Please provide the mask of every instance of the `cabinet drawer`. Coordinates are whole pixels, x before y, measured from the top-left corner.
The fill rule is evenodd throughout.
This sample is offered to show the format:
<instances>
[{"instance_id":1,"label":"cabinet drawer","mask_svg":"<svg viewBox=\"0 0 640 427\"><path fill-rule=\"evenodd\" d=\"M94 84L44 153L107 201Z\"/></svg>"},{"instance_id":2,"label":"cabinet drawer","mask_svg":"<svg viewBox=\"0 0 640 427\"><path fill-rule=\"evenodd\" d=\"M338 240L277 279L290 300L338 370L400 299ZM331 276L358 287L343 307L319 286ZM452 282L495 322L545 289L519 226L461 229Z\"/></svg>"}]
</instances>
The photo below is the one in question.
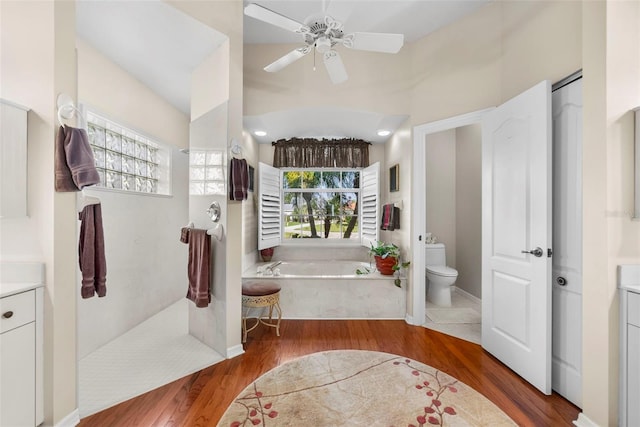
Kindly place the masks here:
<instances>
[{"instance_id":1,"label":"cabinet drawer","mask_svg":"<svg viewBox=\"0 0 640 427\"><path fill-rule=\"evenodd\" d=\"M35 321L35 291L29 291L10 296L0 299L0 333L2 333L28 323Z\"/></svg>"}]
</instances>

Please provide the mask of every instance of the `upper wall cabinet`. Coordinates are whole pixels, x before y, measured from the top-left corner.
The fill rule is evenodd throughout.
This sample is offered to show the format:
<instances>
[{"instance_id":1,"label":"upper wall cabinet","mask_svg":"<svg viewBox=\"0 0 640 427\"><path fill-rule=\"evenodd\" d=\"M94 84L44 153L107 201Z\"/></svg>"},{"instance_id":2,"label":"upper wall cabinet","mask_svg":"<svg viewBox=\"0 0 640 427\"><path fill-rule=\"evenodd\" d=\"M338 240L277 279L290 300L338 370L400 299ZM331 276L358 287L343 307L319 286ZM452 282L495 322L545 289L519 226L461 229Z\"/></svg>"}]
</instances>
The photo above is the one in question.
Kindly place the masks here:
<instances>
[{"instance_id":1,"label":"upper wall cabinet","mask_svg":"<svg viewBox=\"0 0 640 427\"><path fill-rule=\"evenodd\" d=\"M4 100L0 100L0 218L14 218L27 216L27 117L28 109Z\"/></svg>"}]
</instances>

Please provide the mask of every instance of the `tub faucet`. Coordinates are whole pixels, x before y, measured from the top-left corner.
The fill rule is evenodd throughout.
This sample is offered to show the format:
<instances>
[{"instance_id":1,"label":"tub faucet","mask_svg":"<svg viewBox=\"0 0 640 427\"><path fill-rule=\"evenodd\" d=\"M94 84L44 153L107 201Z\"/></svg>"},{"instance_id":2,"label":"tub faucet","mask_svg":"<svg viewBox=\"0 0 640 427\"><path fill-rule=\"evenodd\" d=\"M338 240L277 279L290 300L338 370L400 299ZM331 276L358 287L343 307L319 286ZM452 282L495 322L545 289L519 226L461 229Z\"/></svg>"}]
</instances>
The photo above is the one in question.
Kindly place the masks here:
<instances>
[{"instance_id":1,"label":"tub faucet","mask_svg":"<svg viewBox=\"0 0 640 427\"><path fill-rule=\"evenodd\" d=\"M275 268L281 264L282 262L283 261L278 261L266 267L265 266L265 270L269 270L273 274Z\"/></svg>"}]
</instances>

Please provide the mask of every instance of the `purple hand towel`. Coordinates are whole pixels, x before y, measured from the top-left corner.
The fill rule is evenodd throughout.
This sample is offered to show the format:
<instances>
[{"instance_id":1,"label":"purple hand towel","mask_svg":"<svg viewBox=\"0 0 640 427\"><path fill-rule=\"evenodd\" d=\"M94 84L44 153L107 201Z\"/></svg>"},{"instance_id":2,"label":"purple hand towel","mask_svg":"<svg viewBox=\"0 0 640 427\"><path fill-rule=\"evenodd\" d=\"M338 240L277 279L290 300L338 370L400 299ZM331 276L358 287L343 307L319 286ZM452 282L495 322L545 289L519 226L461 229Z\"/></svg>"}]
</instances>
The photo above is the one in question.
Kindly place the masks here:
<instances>
[{"instance_id":1,"label":"purple hand towel","mask_svg":"<svg viewBox=\"0 0 640 427\"><path fill-rule=\"evenodd\" d=\"M60 126L57 134L55 146L55 191L60 192L67 192L78 191L78 189L73 181L72 175L66 160L65 143L66 134L63 126Z\"/></svg>"},{"instance_id":2,"label":"purple hand towel","mask_svg":"<svg viewBox=\"0 0 640 427\"><path fill-rule=\"evenodd\" d=\"M92 297L97 293L100 298L106 296L106 262L104 246L104 236L102 224L101 204L92 204L84 207L79 214L81 225L79 243L79 263L82 274L82 280L81 295L83 299Z\"/></svg>"},{"instance_id":3,"label":"purple hand towel","mask_svg":"<svg viewBox=\"0 0 640 427\"><path fill-rule=\"evenodd\" d=\"M200 229L187 228L187 239L189 247L188 266L188 275L189 285L186 297L195 303L196 307L207 307L211 301L210 288L210 276L211 240L206 230ZM182 237L184 233L181 233L181 241L183 241Z\"/></svg>"},{"instance_id":4,"label":"purple hand towel","mask_svg":"<svg viewBox=\"0 0 640 427\"><path fill-rule=\"evenodd\" d=\"M248 187L249 181L248 166L246 160L233 158L231 161L229 175L230 173L229 188L229 196L230 200L246 200L248 196Z\"/></svg>"},{"instance_id":5,"label":"purple hand towel","mask_svg":"<svg viewBox=\"0 0 640 427\"><path fill-rule=\"evenodd\" d=\"M96 168L92 149L89 143L87 132L83 129L66 126L60 126L56 140L55 157L56 163L55 168L56 172L55 189L60 192L78 191L87 186L100 183L100 178Z\"/></svg>"}]
</instances>

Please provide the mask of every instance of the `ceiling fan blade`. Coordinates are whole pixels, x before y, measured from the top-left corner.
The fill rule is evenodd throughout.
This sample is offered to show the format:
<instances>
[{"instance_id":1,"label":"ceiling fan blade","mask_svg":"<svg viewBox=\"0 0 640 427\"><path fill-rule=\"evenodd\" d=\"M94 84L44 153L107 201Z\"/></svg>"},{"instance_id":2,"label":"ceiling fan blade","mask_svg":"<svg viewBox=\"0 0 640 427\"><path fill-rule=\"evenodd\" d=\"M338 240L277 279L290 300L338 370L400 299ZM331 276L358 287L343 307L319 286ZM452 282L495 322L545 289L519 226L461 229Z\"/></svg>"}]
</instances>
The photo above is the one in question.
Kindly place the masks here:
<instances>
[{"instance_id":1,"label":"ceiling fan blade","mask_svg":"<svg viewBox=\"0 0 640 427\"><path fill-rule=\"evenodd\" d=\"M396 53L402 48L404 41L404 34L384 33L378 33L356 32L343 37L344 41L344 46L352 49L368 51L388 53Z\"/></svg>"},{"instance_id":2,"label":"ceiling fan blade","mask_svg":"<svg viewBox=\"0 0 640 427\"><path fill-rule=\"evenodd\" d=\"M249 16L262 21L287 30L301 33L309 29L305 25L285 16L256 4L250 4L245 7L244 11L245 15Z\"/></svg>"},{"instance_id":3,"label":"ceiling fan blade","mask_svg":"<svg viewBox=\"0 0 640 427\"><path fill-rule=\"evenodd\" d=\"M324 63L332 83L337 84L341 83L347 80L348 76L345 68L340 56L335 50L330 50L324 53L323 58Z\"/></svg>"},{"instance_id":4,"label":"ceiling fan blade","mask_svg":"<svg viewBox=\"0 0 640 427\"><path fill-rule=\"evenodd\" d=\"M299 48L295 49L272 63L263 68L268 72L276 72L296 61L304 56L309 53L311 49L309 46Z\"/></svg>"}]
</instances>

